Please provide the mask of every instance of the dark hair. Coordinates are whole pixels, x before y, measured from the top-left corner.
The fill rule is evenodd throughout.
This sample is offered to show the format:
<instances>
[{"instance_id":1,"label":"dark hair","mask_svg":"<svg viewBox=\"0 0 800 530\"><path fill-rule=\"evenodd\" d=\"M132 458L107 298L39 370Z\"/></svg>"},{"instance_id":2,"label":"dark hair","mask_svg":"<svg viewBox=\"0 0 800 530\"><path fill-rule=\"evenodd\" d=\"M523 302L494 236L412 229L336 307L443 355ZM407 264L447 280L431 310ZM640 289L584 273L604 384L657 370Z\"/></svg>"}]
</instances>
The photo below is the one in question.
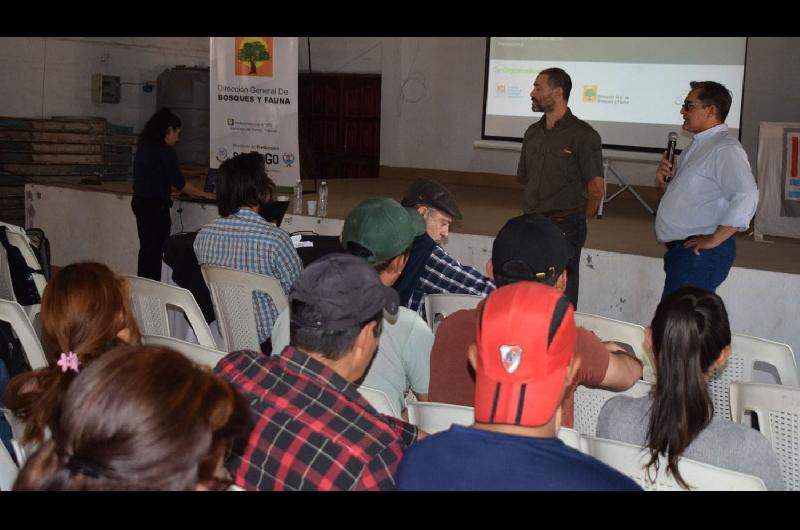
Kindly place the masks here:
<instances>
[{"instance_id":1,"label":"dark hair","mask_svg":"<svg viewBox=\"0 0 800 530\"><path fill-rule=\"evenodd\" d=\"M720 296L706 290L694 287L685 287L670 294L658 305L651 324L653 348L656 365L656 382L653 394L653 403L648 429L648 445L651 457L647 467L654 466L658 472L658 454L667 454L668 460L667 469L683 487L688 487L678 471L678 459L695 438L711 422L713 415L713 403L708 390L705 376L711 366L720 356L723 349L731 343L731 334L727 312Z\"/></svg>"},{"instance_id":2,"label":"dark hair","mask_svg":"<svg viewBox=\"0 0 800 530\"><path fill-rule=\"evenodd\" d=\"M693 81L689 83L692 90L698 90L697 98L707 104L715 105L716 111L716 117L720 122L724 122L729 112L732 102L732 97L730 91L723 85L717 82L711 81Z\"/></svg>"},{"instance_id":3,"label":"dark hair","mask_svg":"<svg viewBox=\"0 0 800 530\"><path fill-rule=\"evenodd\" d=\"M562 88L563 97L565 101L568 101L572 86L571 78L562 68L553 67L541 71L539 75L543 74L548 76L548 84L551 89Z\"/></svg>"},{"instance_id":4,"label":"dark hair","mask_svg":"<svg viewBox=\"0 0 800 530\"><path fill-rule=\"evenodd\" d=\"M82 262L68 265L56 272L46 286L42 298L41 313L43 344L50 366L17 375L8 384L5 398L7 407L18 417L25 420L23 443L41 443L44 438L45 427L49 424L57 404L77 375L71 370L64 372L55 364L60 352L74 352L78 358L80 369L84 368L110 349L120 344L117 334L124 329L130 330L131 342L136 345L140 339L139 331L131 306L129 287L125 279L116 275L104 264L92 262Z\"/></svg>"},{"instance_id":5,"label":"dark hair","mask_svg":"<svg viewBox=\"0 0 800 530\"><path fill-rule=\"evenodd\" d=\"M244 206L258 206L269 200L275 188L274 182L267 176L264 156L254 151L237 155L221 164L218 171L216 192L217 198L218 212L222 217L226 217L234 213Z\"/></svg>"},{"instance_id":6,"label":"dark hair","mask_svg":"<svg viewBox=\"0 0 800 530\"><path fill-rule=\"evenodd\" d=\"M363 258L368 260L374 257L373 252L369 249L358 243L353 241L348 241L345 245L345 250L352 255ZM387 269L391 262L398 256L409 256L411 248L410 244L403 252L391 258L380 263L370 263L379 274Z\"/></svg>"},{"instance_id":7,"label":"dark hair","mask_svg":"<svg viewBox=\"0 0 800 530\"><path fill-rule=\"evenodd\" d=\"M376 337L384 315L382 310L377 313L366 321L357 326L336 330L327 330L317 327L302 326L301 322L312 322L320 320L322 316L321 310L316 306L294 299L291 303L290 324L290 344L298 349L309 352L316 352L333 361L337 360L351 349L363 327L374 321L376 325Z\"/></svg>"},{"instance_id":8,"label":"dark hair","mask_svg":"<svg viewBox=\"0 0 800 530\"><path fill-rule=\"evenodd\" d=\"M52 425L53 435L25 464L14 486L15 490L192 490L199 483L213 480L227 449L235 438L246 434L249 423L249 407L228 381L212 373L209 368L197 366L182 354L164 347L118 347L81 372L63 399Z\"/></svg>"},{"instance_id":9,"label":"dark hair","mask_svg":"<svg viewBox=\"0 0 800 530\"><path fill-rule=\"evenodd\" d=\"M169 127L177 129L182 127L182 123L179 117L171 112L170 108L164 107L152 115L146 123L139 136L138 143L139 146L149 143L163 143Z\"/></svg>"}]
</instances>

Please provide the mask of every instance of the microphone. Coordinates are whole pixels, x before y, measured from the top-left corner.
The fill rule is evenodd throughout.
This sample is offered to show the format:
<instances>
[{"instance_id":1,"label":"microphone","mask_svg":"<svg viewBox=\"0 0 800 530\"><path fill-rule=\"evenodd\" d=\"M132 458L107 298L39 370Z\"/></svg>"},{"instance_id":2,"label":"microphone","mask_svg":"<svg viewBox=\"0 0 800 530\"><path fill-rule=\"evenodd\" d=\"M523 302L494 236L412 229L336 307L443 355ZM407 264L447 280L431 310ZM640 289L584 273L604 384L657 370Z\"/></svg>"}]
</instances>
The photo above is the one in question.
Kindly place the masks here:
<instances>
[{"instance_id":1,"label":"microphone","mask_svg":"<svg viewBox=\"0 0 800 530\"><path fill-rule=\"evenodd\" d=\"M678 134L675 132L669 132L668 137L667 152L666 157L670 164L674 166L675 153ZM671 176L665 176L664 181L667 182L671 181Z\"/></svg>"}]
</instances>

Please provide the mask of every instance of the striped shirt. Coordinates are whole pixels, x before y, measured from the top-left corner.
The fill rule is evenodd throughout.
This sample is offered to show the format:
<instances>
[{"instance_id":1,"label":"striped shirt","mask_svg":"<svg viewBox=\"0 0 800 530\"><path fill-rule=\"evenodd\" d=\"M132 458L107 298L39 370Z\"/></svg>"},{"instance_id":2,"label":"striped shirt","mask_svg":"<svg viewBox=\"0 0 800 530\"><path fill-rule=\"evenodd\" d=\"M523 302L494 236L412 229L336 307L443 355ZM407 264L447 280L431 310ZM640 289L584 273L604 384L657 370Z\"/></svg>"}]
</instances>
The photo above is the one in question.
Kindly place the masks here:
<instances>
[{"instance_id":1,"label":"striped shirt","mask_svg":"<svg viewBox=\"0 0 800 530\"><path fill-rule=\"evenodd\" d=\"M287 233L268 222L257 213L246 209L241 209L228 217L216 219L202 228L195 239L194 249L198 262L201 266L206 264L231 268L271 276L279 280L284 292L288 294L292 284L302 272L302 263ZM256 291L254 297L259 341L263 344L271 335L271 331L278 312L268 295Z\"/></svg>"},{"instance_id":2,"label":"striped shirt","mask_svg":"<svg viewBox=\"0 0 800 530\"><path fill-rule=\"evenodd\" d=\"M448 255L442 247L437 244L433 248L413 289L410 299L406 301L401 300L401 304L418 313L425 319L425 311L423 301L426 294L452 293L457 294L486 295L495 289L494 283L475 268L462 264Z\"/></svg>"},{"instance_id":3,"label":"striped shirt","mask_svg":"<svg viewBox=\"0 0 800 530\"><path fill-rule=\"evenodd\" d=\"M237 485L249 490L389 490L395 487L394 475L405 449L417 438L417 428L400 420L379 414L361 395L356 388L330 368L307 354L288 346L281 355L269 357L261 353L246 350L231 353L219 362L214 370L228 380L241 392L250 406L253 428L245 443L233 450L225 462Z\"/></svg>"}]
</instances>

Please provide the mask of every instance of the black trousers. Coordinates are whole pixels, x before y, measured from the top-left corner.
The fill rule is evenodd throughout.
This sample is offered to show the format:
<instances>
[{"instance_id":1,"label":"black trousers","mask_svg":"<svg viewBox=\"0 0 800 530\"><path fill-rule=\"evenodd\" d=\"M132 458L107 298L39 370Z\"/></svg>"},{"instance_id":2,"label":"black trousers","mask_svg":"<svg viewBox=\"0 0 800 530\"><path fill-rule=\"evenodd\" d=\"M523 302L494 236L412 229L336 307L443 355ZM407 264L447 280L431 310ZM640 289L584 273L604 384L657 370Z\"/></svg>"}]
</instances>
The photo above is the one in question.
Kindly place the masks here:
<instances>
[{"instance_id":1,"label":"black trousers","mask_svg":"<svg viewBox=\"0 0 800 530\"><path fill-rule=\"evenodd\" d=\"M170 205L168 201L138 197L134 196L131 204L136 220L140 246L138 254L138 260L137 275L141 277L161 281L161 267L164 244L169 237L171 228Z\"/></svg>"},{"instance_id":2,"label":"black trousers","mask_svg":"<svg viewBox=\"0 0 800 530\"><path fill-rule=\"evenodd\" d=\"M567 285L565 294L571 301L575 310L577 309L579 290L579 277L582 247L585 243L587 235L587 226L584 214L583 212L578 212L561 219L553 219L553 222L557 225L564 235L569 247L569 258L566 269L567 271Z\"/></svg>"}]
</instances>

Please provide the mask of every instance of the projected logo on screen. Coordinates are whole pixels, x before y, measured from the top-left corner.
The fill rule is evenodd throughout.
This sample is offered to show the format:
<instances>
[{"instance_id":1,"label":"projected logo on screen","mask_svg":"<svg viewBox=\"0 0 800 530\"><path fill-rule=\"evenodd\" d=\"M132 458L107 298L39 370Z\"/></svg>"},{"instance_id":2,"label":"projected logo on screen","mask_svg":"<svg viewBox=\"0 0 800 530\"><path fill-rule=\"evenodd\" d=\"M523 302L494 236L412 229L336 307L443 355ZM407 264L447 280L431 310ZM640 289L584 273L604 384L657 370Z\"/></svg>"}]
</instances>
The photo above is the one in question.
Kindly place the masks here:
<instances>
[{"instance_id":1,"label":"projected logo on screen","mask_svg":"<svg viewBox=\"0 0 800 530\"><path fill-rule=\"evenodd\" d=\"M495 97L505 97L507 92L507 86L504 84L500 84L496 85L495 93Z\"/></svg>"},{"instance_id":2,"label":"projected logo on screen","mask_svg":"<svg viewBox=\"0 0 800 530\"><path fill-rule=\"evenodd\" d=\"M597 102L598 94L598 85L583 85L583 94L582 99L586 102Z\"/></svg>"}]
</instances>

